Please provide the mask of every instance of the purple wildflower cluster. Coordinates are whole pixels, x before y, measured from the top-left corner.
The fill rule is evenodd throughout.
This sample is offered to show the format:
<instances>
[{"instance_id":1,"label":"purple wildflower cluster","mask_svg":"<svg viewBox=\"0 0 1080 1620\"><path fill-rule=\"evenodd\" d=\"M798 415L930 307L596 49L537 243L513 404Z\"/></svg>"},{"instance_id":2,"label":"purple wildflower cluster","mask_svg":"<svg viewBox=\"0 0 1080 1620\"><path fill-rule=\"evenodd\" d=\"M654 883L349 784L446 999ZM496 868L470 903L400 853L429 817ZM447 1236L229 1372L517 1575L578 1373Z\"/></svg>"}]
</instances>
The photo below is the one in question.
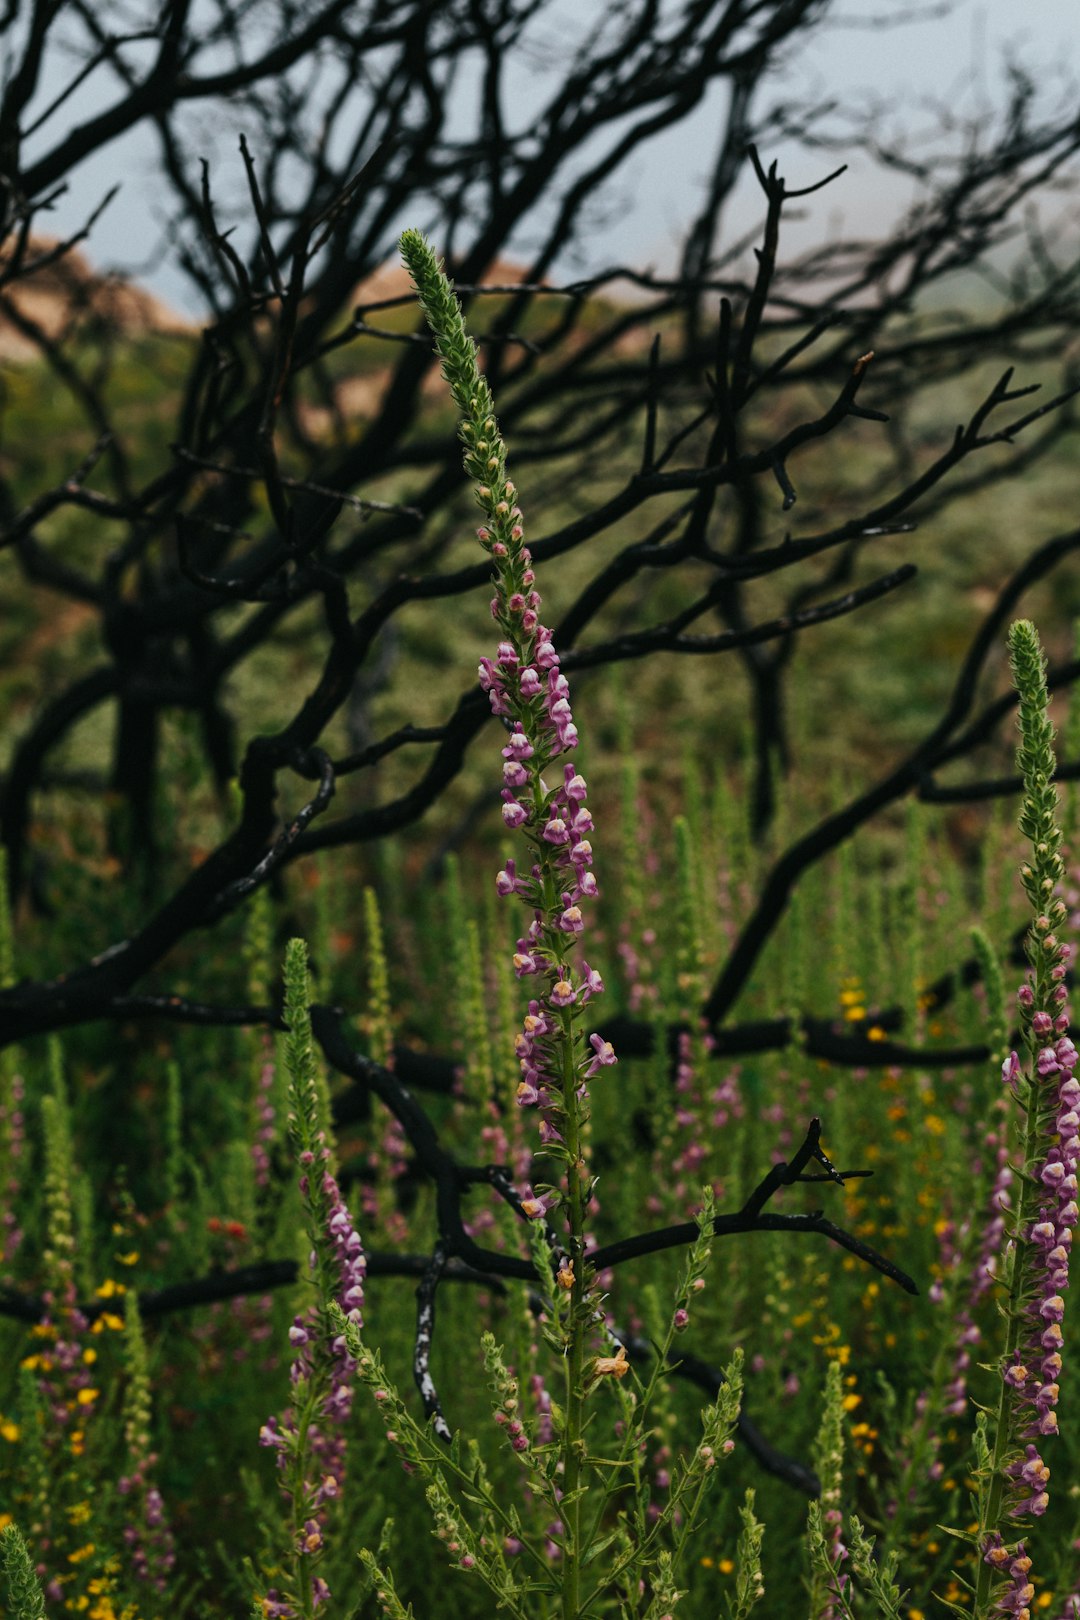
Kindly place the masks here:
<instances>
[{"instance_id":1,"label":"purple wildflower cluster","mask_svg":"<svg viewBox=\"0 0 1080 1620\"><path fill-rule=\"evenodd\" d=\"M36 1327L35 1332L40 1338L53 1341L49 1347L24 1359L21 1366L39 1372L38 1389L50 1417L59 1428L78 1427L78 1417L84 1415L95 1397L91 1392L94 1380L88 1364L88 1355L81 1340L88 1328L87 1319L74 1303L73 1286L59 1304L51 1290L44 1291L42 1298L49 1312Z\"/></svg>"},{"instance_id":2,"label":"purple wildflower cluster","mask_svg":"<svg viewBox=\"0 0 1080 1620\"><path fill-rule=\"evenodd\" d=\"M839 1607L846 1607L844 1600L851 1583L850 1575L841 1571L849 1556L849 1550L843 1539L843 1515L840 1507L834 1506L824 1510L822 1517L826 1556L829 1565L833 1572L827 1601L821 1612L821 1620L833 1620Z\"/></svg>"},{"instance_id":3,"label":"purple wildflower cluster","mask_svg":"<svg viewBox=\"0 0 1080 1620\"><path fill-rule=\"evenodd\" d=\"M347 1350L344 1335L335 1335L330 1343L329 1389L320 1411L328 1426L308 1429L308 1441L323 1476L314 1496L317 1506L338 1496L344 1483L344 1440L339 1429L351 1411L355 1362ZM321 1188L331 1208L326 1230L341 1267L341 1284L337 1299L348 1319L361 1326L366 1264L361 1243L334 1177L323 1167ZM288 1335L295 1354L290 1370L290 1382L295 1389L301 1380L310 1385L322 1373L316 1362L321 1330L322 1310L314 1303L303 1315L296 1316ZM260 1431L260 1444L278 1449L278 1467L285 1468L288 1436L296 1433L294 1414L289 1410L280 1426L272 1416ZM317 1270L318 1258L314 1249L308 1258L312 1274ZM306 1196L309 1177L306 1168L299 1185ZM310 1149L300 1157L310 1167L315 1156ZM329 1157L325 1145L321 1155Z\"/></svg>"},{"instance_id":4,"label":"purple wildflower cluster","mask_svg":"<svg viewBox=\"0 0 1080 1620\"><path fill-rule=\"evenodd\" d=\"M995 1573L1008 1577L1009 1584L996 1606L1001 1612L1014 1616L1018 1620L1029 1620L1031 1602L1036 1591L1030 1579L1032 1560L1026 1553L1024 1541L1019 1541L1012 1550L1005 1546L1000 1533L995 1531L991 1535L983 1554L983 1560Z\"/></svg>"},{"instance_id":5,"label":"purple wildflower cluster","mask_svg":"<svg viewBox=\"0 0 1080 1620\"><path fill-rule=\"evenodd\" d=\"M329 1334L325 1319L325 1306L321 1299L295 1318L288 1335L295 1354L290 1369L290 1382L300 1399L285 1412L280 1424L272 1415L259 1431L259 1444L274 1449L284 1491L291 1496L296 1488L288 1473L307 1463L316 1477L304 1481L303 1523L297 1534L295 1552L305 1559L317 1557L323 1551L327 1504L339 1498L344 1486L346 1445L343 1428L352 1408L356 1362L348 1350L344 1334ZM336 1273L334 1296L348 1320L361 1327L366 1265L362 1244L328 1163L330 1154L321 1130L313 1147L300 1151L300 1192L309 1214L319 1211L324 1221L308 1260L313 1279L329 1264ZM311 1390L317 1391L318 1405L315 1420L304 1428L305 1457L299 1459L300 1427L297 1404ZM271 1589L262 1600L266 1616L292 1617L296 1606ZM315 1574L310 1578L312 1607L325 1603L331 1595L325 1580Z\"/></svg>"},{"instance_id":6,"label":"purple wildflower cluster","mask_svg":"<svg viewBox=\"0 0 1080 1620\"><path fill-rule=\"evenodd\" d=\"M117 1494L127 1499L128 1520L122 1533L135 1578L163 1594L167 1587L167 1578L176 1561L175 1540L165 1515L163 1499L149 1473L159 1460L156 1453L149 1451L136 1459L134 1468L117 1481Z\"/></svg>"},{"instance_id":7,"label":"purple wildflower cluster","mask_svg":"<svg viewBox=\"0 0 1080 1620\"><path fill-rule=\"evenodd\" d=\"M914 1404L915 1425L908 1438L913 1443L899 1457L909 1506L918 1502L923 1481L935 1483L943 1478L946 1469L940 1455L942 1443L940 1419L960 1416L968 1410L968 1379L974 1353L983 1336L977 1318L979 1307L998 1275L998 1259L1006 1240L1007 1213L1011 1208L1010 1188L1014 1179L1007 1144L996 1130L986 1134L985 1146L996 1151L996 1171L988 1203L989 1214L982 1224L965 1293L961 1294L965 1259L973 1252L975 1235L971 1222L943 1218L935 1228L940 1254L940 1271L927 1292L933 1306L953 1306L953 1325L947 1332L952 1346L947 1380L937 1395L930 1387L920 1390ZM885 1505L888 1518L896 1518L902 1503L895 1496ZM976 1157L971 1166L973 1178L981 1178L984 1164Z\"/></svg>"},{"instance_id":8,"label":"purple wildflower cluster","mask_svg":"<svg viewBox=\"0 0 1080 1620\"><path fill-rule=\"evenodd\" d=\"M267 1037L263 1043L265 1057L260 1069L255 1106L258 1123L251 1149L251 1156L256 1187L261 1190L268 1186L270 1179L270 1153L276 1133L276 1114L273 1097L276 1069L271 1039Z\"/></svg>"},{"instance_id":9,"label":"purple wildflower cluster","mask_svg":"<svg viewBox=\"0 0 1080 1620\"><path fill-rule=\"evenodd\" d=\"M15 1207L20 1188L20 1163L25 1150L25 1118L22 1106L24 1097L25 1085L22 1075L16 1072L12 1075L6 1098L0 1105L0 1143L3 1147L6 1172L6 1179L0 1187L0 1261L7 1263L13 1260L20 1246L23 1234L19 1226Z\"/></svg>"},{"instance_id":10,"label":"purple wildflower cluster","mask_svg":"<svg viewBox=\"0 0 1080 1620\"><path fill-rule=\"evenodd\" d=\"M715 1038L705 1029L695 1038L688 1029L679 1032L675 1076L675 1109L657 1143L652 1160L652 1190L645 1197L645 1208L652 1214L660 1217L677 1208L690 1218L700 1205L701 1171L711 1153L709 1136L701 1130L701 1120L706 1119L717 1132L724 1129L732 1119L740 1120L746 1112L739 1088L740 1069L734 1065L719 1083L706 1091L703 1062L715 1051ZM722 1180L711 1178L712 1191L719 1200L725 1194Z\"/></svg>"},{"instance_id":11,"label":"purple wildflower cluster","mask_svg":"<svg viewBox=\"0 0 1080 1620\"><path fill-rule=\"evenodd\" d=\"M408 1162L408 1143L399 1122L391 1114L384 1123L380 1136L374 1140L366 1158L369 1174L359 1190L361 1215L369 1224L382 1226L390 1246L406 1244L408 1236L408 1218L399 1207L395 1194L396 1183L406 1174Z\"/></svg>"},{"instance_id":12,"label":"purple wildflower cluster","mask_svg":"<svg viewBox=\"0 0 1080 1620\"><path fill-rule=\"evenodd\" d=\"M996 1148L996 1172L988 1203L990 1213L983 1224L966 1294L955 1308L954 1349L949 1378L942 1393L942 1413L947 1417L961 1416L968 1410L967 1387L972 1355L982 1336L977 1319L980 1304L997 1276L997 1260L1006 1236L1006 1217L1011 1205L1009 1189L1013 1180L1007 1143L999 1142L996 1133L989 1133L986 1145ZM960 1271L972 1237L970 1222L962 1222L959 1229L952 1220L942 1220L937 1229L942 1275L930 1286L929 1299L937 1305L948 1297L944 1278ZM918 1398L915 1409L920 1418L927 1411L930 1395L924 1391ZM934 1479L940 1477L944 1466L937 1460L932 1466ZM976 1176L982 1171L978 1160L972 1168ZM935 1449L940 1436L931 1436Z\"/></svg>"},{"instance_id":13,"label":"purple wildflower cluster","mask_svg":"<svg viewBox=\"0 0 1080 1620\"><path fill-rule=\"evenodd\" d=\"M516 1093L519 1106L541 1109L540 1136L545 1145L563 1142L558 1128L562 1085L556 1061L564 1030L559 1014L585 1005L605 988L600 974L584 960L576 973L567 959L586 927L581 903L597 896L591 839L594 823L586 804L587 784L569 761L563 764L561 783L551 790L540 773L578 744L567 685L549 630L539 621L540 595L535 589L531 555L523 543L520 508L498 501L495 512L510 519L509 545L481 526L477 536L498 564L492 614L507 639L500 643L496 660L482 658L478 674L494 711L511 727L503 752L503 820L509 828L524 830L536 853L528 875L520 874L512 858L496 876L500 896L518 895L534 912L528 930L518 941L512 964L517 978L547 978L547 991L531 1000L516 1045L522 1077ZM617 1060L611 1044L594 1032L580 1077L579 1097L586 1081ZM529 1198L526 1213L539 1215L538 1200ZM503 489L512 498L514 486L507 480Z\"/></svg>"},{"instance_id":14,"label":"purple wildflower cluster","mask_svg":"<svg viewBox=\"0 0 1080 1620\"><path fill-rule=\"evenodd\" d=\"M1011 1514L1040 1516L1047 1509L1049 1470L1039 1454L1037 1442L1058 1432L1057 1407L1062 1360L1064 1293L1068 1286L1072 1234L1080 1214L1077 1201L1077 1165L1080 1160L1080 1082L1074 1076L1079 1054L1066 1033L1069 1024L1065 984L1067 947L1054 943L1057 960L1051 970L1053 1012L1038 1009L1031 1014L1030 1029L1038 1047L1032 1084L1036 1089L1039 1116L1049 1114L1053 1143L1032 1169L1038 1188L1037 1203L1027 1232L1026 1277L1026 1335L1003 1367L1003 1379L1014 1393L1014 1409L1023 1425L1024 1452L1009 1463L1006 1472L1012 1483ZM1003 1063L1003 1079L1017 1094L1021 1081L1020 1061L1015 1051ZM1019 991L1020 1006L1030 1013L1035 995L1030 983Z\"/></svg>"}]
</instances>

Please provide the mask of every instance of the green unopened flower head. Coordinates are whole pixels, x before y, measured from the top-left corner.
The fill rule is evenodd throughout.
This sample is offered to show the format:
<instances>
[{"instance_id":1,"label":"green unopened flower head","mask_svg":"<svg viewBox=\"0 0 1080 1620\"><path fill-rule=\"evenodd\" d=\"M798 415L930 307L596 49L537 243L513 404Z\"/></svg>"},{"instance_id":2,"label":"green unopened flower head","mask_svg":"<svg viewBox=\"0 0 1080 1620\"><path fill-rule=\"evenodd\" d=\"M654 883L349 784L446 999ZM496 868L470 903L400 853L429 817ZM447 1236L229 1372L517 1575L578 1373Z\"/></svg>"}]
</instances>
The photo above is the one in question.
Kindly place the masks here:
<instances>
[{"instance_id":1,"label":"green unopened flower head","mask_svg":"<svg viewBox=\"0 0 1080 1620\"><path fill-rule=\"evenodd\" d=\"M432 248L418 230L405 230L400 240L401 251L442 361L442 370L459 411L459 435L465 448L464 463L466 471L475 482L477 498L485 513L485 525L479 534L482 544L498 558L516 558L523 548L520 514L514 511L514 486L506 477L506 448L496 422L492 392L478 366L476 346L467 330L460 303Z\"/></svg>"},{"instance_id":2,"label":"green unopened flower head","mask_svg":"<svg viewBox=\"0 0 1080 1620\"><path fill-rule=\"evenodd\" d=\"M125 1439L129 1454L135 1466L140 1467L145 1461L150 1445L151 1399L148 1360L137 1296L133 1291L125 1298L124 1355L127 1377L122 1420Z\"/></svg>"},{"instance_id":3,"label":"green unopened flower head","mask_svg":"<svg viewBox=\"0 0 1080 1620\"><path fill-rule=\"evenodd\" d=\"M393 1023L389 971L378 899L374 889L367 885L363 891L363 907L366 947L368 1006L365 1025L371 1056L386 1068L393 1068Z\"/></svg>"},{"instance_id":4,"label":"green unopened flower head","mask_svg":"<svg viewBox=\"0 0 1080 1620\"><path fill-rule=\"evenodd\" d=\"M450 280L442 269L433 250L419 231L410 228L402 233L400 247L442 362L442 370L463 418L461 433L469 454L476 465L468 469L482 481L488 481L487 474L496 472L499 460L505 453L501 444L481 447L466 429L472 423L477 431L498 437L494 422L488 430L484 425L494 414L493 396L478 367L476 346L466 327L462 311Z\"/></svg>"},{"instance_id":5,"label":"green unopened flower head","mask_svg":"<svg viewBox=\"0 0 1080 1620\"><path fill-rule=\"evenodd\" d=\"M7 1589L8 1611L13 1620L44 1620L45 1609L42 1591L36 1575L28 1546L17 1526L9 1523L0 1533L0 1559Z\"/></svg>"},{"instance_id":6,"label":"green unopened flower head","mask_svg":"<svg viewBox=\"0 0 1080 1620\"><path fill-rule=\"evenodd\" d=\"M1019 824L1022 834L1032 843L1032 861L1021 869L1025 892L1038 916L1051 905L1055 885L1064 877L1064 864L1060 854L1061 835L1057 823L1057 792L1052 780L1055 768L1053 745L1054 731L1047 712L1048 698L1045 674L1045 661L1035 628L1030 621L1020 620L1011 625L1008 641L1012 675L1019 699L1018 721L1021 737L1016 761L1026 786Z\"/></svg>"}]
</instances>

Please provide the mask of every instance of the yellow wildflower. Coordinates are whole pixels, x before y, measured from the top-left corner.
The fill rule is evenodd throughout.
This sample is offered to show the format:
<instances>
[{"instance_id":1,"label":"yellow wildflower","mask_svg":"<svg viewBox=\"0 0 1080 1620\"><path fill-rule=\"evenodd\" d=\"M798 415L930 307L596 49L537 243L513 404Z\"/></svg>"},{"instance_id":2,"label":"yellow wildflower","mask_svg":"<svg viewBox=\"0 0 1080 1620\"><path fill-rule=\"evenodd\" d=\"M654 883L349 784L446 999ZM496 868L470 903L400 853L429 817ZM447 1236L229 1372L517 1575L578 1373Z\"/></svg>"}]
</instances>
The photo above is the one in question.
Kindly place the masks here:
<instances>
[{"instance_id":1,"label":"yellow wildflower","mask_svg":"<svg viewBox=\"0 0 1080 1620\"><path fill-rule=\"evenodd\" d=\"M123 1331L124 1325L123 1318L114 1313L105 1311L93 1323L90 1331L96 1335L107 1329L114 1331Z\"/></svg>"}]
</instances>

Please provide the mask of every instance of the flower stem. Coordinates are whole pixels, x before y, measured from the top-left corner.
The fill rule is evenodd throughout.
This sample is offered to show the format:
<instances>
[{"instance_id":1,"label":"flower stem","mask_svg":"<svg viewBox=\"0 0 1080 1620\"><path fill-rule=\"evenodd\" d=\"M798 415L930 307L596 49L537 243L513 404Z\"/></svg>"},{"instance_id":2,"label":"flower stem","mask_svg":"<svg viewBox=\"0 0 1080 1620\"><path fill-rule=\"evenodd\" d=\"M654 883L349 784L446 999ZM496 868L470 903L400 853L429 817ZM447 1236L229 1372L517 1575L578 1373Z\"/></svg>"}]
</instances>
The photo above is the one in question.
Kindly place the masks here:
<instances>
[{"instance_id":1,"label":"flower stem","mask_svg":"<svg viewBox=\"0 0 1080 1620\"><path fill-rule=\"evenodd\" d=\"M586 1331L588 1315L584 1252L585 1199L583 1186L585 1167L581 1154L581 1126L576 1090L578 1085L572 1008L563 1013L564 1047L563 1101L568 1159L567 1170L569 1254L573 1269L569 1323L570 1340L566 1362L566 1419L563 1448L563 1491L571 1499L568 1514L564 1516L564 1561L562 1599L564 1620L578 1620L582 1548L582 1511L584 1499L579 1493L585 1451L582 1429L584 1398L583 1381Z\"/></svg>"}]
</instances>

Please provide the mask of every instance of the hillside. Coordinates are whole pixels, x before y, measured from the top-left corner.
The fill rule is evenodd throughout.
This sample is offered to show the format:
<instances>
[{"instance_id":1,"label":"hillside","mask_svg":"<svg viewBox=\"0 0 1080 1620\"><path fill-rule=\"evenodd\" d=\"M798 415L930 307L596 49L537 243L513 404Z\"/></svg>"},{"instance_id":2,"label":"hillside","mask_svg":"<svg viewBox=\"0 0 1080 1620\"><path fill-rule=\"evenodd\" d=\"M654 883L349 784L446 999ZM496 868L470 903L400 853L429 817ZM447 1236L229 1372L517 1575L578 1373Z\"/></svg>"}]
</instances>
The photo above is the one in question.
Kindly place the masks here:
<instances>
[{"instance_id":1,"label":"hillside","mask_svg":"<svg viewBox=\"0 0 1080 1620\"><path fill-rule=\"evenodd\" d=\"M78 246L62 251L62 242L52 237L31 237L17 279L9 287L0 280L0 359L25 361L38 354L35 332L52 343L71 331L92 325L131 337L155 333L190 333L196 326L142 286L116 274L99 273ZM0 253L0 277L6 278L10 270L10 257Z\"/></svg>"}]
</instances>

